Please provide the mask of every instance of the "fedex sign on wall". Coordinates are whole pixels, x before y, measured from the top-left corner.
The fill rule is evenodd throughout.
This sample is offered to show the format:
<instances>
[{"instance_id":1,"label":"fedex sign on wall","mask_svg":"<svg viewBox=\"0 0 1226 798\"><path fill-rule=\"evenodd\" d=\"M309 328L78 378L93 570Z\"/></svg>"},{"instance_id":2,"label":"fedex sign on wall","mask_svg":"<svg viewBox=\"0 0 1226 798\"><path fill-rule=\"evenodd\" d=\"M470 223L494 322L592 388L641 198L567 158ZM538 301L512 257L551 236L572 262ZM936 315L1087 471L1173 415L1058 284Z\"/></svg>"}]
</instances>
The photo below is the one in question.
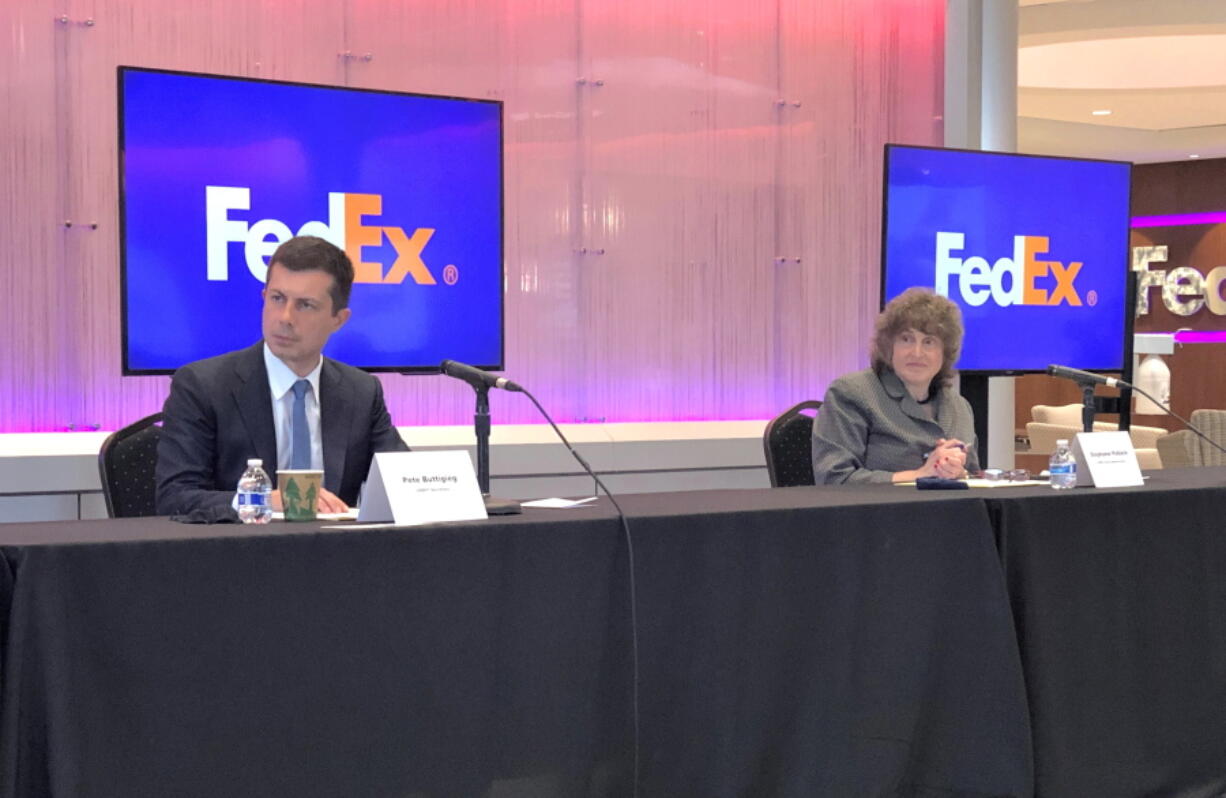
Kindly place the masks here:
<instances>
[{"instance_id":1,"label":"fedex sign on wall","mask_svg":"<svg viewBox=\"0 0 1226 798\"><path fill-rule=\"evenodd\" d=\"M1083 303L1073 283L1084 263L1078 261L1061 262L1039 258L1048 253L1049 239L1044 236L1013 236L1012 257L1002 257L990 266L985 258L974 256L965 258L957 256L965 249L965 234L939 231L936 236L935 293L949 297L951 282L956 282L960 298L966 305L979 306L990 301L1001 307L1020 305L1043 306L1065 304L1079 306Z\"/></svg>"},{"instance_id":2,"label":"fedex sign on wall","mask_svg":"<svg viewBox=\"0 0 1226 798\"><path fill-rule=\"evenodd\" d=\"M435 370L443 358L500 368L503 361L502 164L501 104L495 102L120 68L124 373L166 373L187 362L249 345L259 339L260 296L272 252L293 235L317 235L347 251L355 270L351 321L331 338L324 354L358 366L378 370Z\"/></svg>"},{"instance_id":3,"label":"fedex sign on wall","mask_svg":"<svg viewBox=\"0 0 1226 798\"><path fill-rule=\"evenodd\" d=\"M418 227L409 237L402 227L389 226L383 227L362 222L365 215L381 215L382 199L381 195L333 193L328 194L329 222L307 221L294 232L283 221L265 218L253 224L230 217L231 210L250 210L250 188L207 186L205 190L206 213L207 279L218 281L229 281L228 244L242 242L245 264L252 275L262 282L266 282L268 262L280 244L294 236L312 235L324 238L345 251L355 267L354 283L399 283L410 273L416 283L433 285L436 281L422 259L422 251L436 230ZM396 250L396 259L386 277L380 264L362 261L363 246L378 246L385 234Z\"/></svg>"},{"instance_id":4,"label":"fedex sign on wall","mask_svg":"<svg viewBox=\"0 0 1226 798\"><path fill-rule=\"evenodd\" d=\"M911 286L924 286L960 304L966 329L960 370L981 372L1042 371L1051 362L1104 371L1123 367L1130 318L1126 306L1128 279L1128 227L1130 164L929 148L891 146L887 148L883 257L883 297L886 301Z\"/></svg>"}]
</instances>

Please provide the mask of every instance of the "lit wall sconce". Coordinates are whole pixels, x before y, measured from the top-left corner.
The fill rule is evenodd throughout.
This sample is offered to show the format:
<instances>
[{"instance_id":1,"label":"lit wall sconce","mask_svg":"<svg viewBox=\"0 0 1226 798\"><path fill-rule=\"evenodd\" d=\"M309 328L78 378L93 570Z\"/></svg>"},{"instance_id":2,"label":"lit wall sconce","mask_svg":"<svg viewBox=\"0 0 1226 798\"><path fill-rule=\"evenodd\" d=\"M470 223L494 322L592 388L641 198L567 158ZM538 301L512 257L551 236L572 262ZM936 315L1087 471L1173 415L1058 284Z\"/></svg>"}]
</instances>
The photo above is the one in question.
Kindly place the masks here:
<instances>
[{"instance_id":1,"label":"lit wall sconce","mask_svg":"<svg viewBox=\"0 0 1226 798\"><path fill-rule=\"evenodd\" d=\"M1160 356L1174 354L1175 338L1173 334L1153 334L1141 333L1134 335L1134 384L1168 407L1170 402L1170 369ZM1166 411L1138 392L1136 396L1135 409L1136 414L1161 414ZM1136 361L1142 355L1146 356L1138 365Z\"/></svg>"}]
</instances>

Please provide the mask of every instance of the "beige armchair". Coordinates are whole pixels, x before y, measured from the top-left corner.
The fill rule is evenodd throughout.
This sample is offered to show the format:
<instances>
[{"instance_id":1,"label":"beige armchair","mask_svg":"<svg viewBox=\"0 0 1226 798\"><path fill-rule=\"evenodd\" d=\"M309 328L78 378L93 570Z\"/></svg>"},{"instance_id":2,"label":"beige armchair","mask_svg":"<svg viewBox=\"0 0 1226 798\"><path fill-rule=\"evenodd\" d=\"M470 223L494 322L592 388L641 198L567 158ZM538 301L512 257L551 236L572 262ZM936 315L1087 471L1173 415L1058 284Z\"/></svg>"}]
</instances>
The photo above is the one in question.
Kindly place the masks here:
<instances>
[{"instance_id":1,"label":"beige armchair","mask_svg":"<svg viewBox=\"0 0 1226 798\"><path fill-rule=\"evenodd\" d=\"M1220 465L1226 465L1226 456L1189 430L1179 430L1159 439L1157 444L1163 463L1168 467L1182 467ZM1190 419L1191 423L1219 444L1226 445L1226 410L1208 409L1193 410Z\"/></svg>"},{"instance_id":2,"label":"beige armchair","mask_svg":"<svg viewBox=\"0 0 1226 798\"><path fill-rule=\"evenodd\" d=\"M1027 435L1030 441L1030 452L1036 454L1050 454L1055 451L1056 441L1060 439L1071 439L1082 430L1081 412L1083 408L1079 403L1059 406L1038 405L1032 406L1032 421L1026 424ZM1157 427L1131 425L1129 432L1142 470L1162 469L1164 461L1160 454L1157 441L1168 435L1167 430ZM1093 426L1094 431L1114 431L1118 429L1118 424L1096 421Z\"/></svg>"}]
</instances>

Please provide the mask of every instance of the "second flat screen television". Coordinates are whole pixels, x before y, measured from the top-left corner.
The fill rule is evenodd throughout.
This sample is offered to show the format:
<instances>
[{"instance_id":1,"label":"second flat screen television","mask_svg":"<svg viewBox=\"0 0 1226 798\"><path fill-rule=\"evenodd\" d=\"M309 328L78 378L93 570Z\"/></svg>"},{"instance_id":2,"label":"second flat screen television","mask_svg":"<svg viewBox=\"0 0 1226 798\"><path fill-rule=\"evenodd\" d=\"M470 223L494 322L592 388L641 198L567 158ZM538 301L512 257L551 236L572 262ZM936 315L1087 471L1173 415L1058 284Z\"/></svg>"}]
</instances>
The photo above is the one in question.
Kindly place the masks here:
<instances>
[{"instance_id":1,"label":"second flat screen television","mask_svg":"<svg viewBox=\"0 0 1226 798\"><path fill-rule=\"evenodd\" d=\"M1128 248L1131 164L1119 162L890 145L886 149L883 237L883 303L911 286L926 286L958 303L964 317L965 333L959 371L986 374L1040 372L1053 363L1093 371L1122 371L1131 352Z\"/></svg>"},{"instance_id":2,"label":"second flat screen television","mask_svg":"<svg viewBox=\"0 0 1226 798\"><path fill-rule=\"evenodd\" d=\"M119 67L123 367L125 374L165 374L193 360L248 346L260 338L260 295L269 257L280 241L294 234L321 235L347 251L355 267L351 321L330 339L324 354L370 371L437 371L440 361L448 358L495 370L503 366L502 105L498 102Z\"/></svg>"}]
</instances>

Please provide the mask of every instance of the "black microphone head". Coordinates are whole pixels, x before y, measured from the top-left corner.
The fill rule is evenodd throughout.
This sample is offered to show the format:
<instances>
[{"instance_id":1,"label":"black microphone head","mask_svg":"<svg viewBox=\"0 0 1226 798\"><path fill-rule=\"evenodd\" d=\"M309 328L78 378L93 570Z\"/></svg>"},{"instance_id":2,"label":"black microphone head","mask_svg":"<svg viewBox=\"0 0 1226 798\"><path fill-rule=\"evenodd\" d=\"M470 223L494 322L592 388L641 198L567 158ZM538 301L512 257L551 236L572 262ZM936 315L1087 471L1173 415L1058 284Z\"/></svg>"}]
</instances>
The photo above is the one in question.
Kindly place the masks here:
<instances>
[{"instance_id":1,"label":"black microphone head","mask_svg":"<svg viewBox=\"0 0 1226 798\"><path fill-rule=\"evenodd\" d=\"M450 359L441 361L440 370L443 374L467 382L475 388L480 389L484 387L495 388L511 391L523 391L522 387L511 381L479 368Z\"/></svg>"},{"instance_id":2,"label":"black microphone head","mask_svg":"<svg viewBox=\"0 0 1226 798\"><path fill-rule=\"evenodd\" d=\"M487 383L489 375L483 371L465 363L445 358L440 365L441 373L473 384L482 383Z\"/></svg>"},{"instance_id":3,"label":"black microphone head","mask_svg":"<svg viewBox=\"0 0 1226 798\"><path fill-rule=\"evenodd\" d=\"M1076 380L1080 380L1091 379L1097 381L1102 381L1101 377L1092 373L1070 367L1054 364L1047 366L1047 374L1054 376Z\"/></svg>"}]
</instances>

